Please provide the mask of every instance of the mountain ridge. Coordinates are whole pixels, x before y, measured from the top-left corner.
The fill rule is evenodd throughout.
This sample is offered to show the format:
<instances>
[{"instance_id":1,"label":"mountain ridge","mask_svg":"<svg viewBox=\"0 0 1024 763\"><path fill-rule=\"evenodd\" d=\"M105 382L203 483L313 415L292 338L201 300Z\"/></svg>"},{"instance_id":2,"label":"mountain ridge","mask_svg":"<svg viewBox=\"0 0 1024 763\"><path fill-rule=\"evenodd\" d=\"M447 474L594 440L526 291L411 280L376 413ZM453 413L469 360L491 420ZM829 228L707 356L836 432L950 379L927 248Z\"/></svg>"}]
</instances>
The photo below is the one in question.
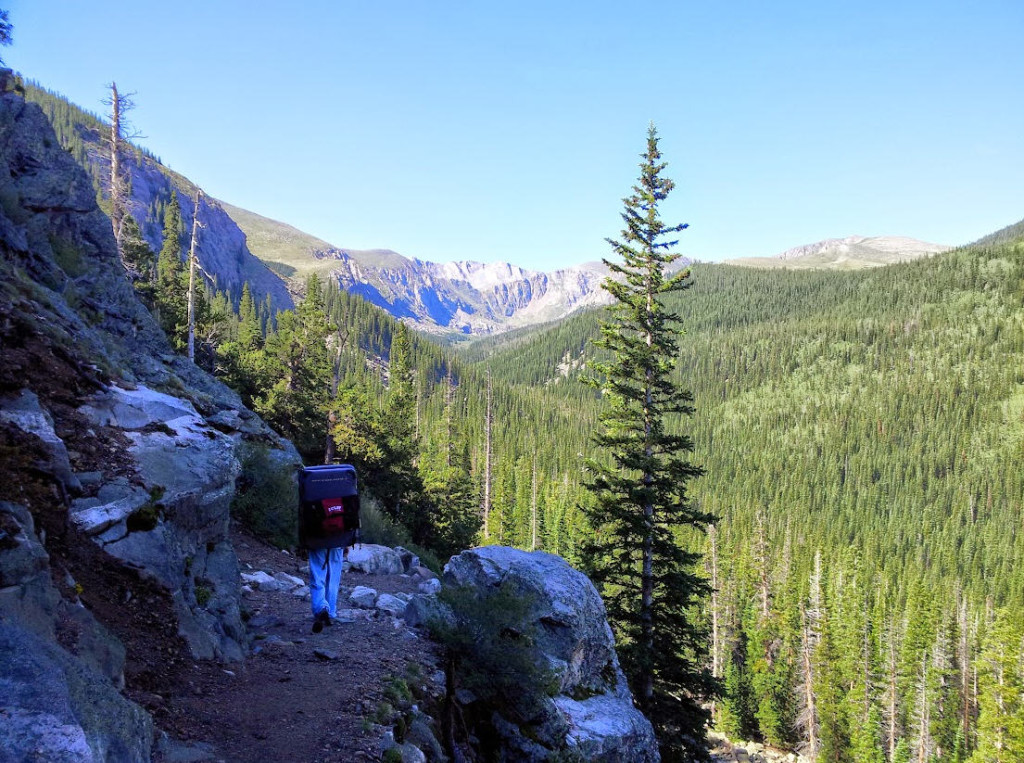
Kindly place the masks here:
<instances>
[{"instance_id":1,"label":"mountain ridge","mask_svg":"<svg viewBox=\"0 0 1024 763\"><path fill-rule=\"evenodd\" d=\"M750 257L727 260L726 264L747 267L789 268L794 269L831 269L850 270L894 264L949 251L952 247L945 245L935 244L904 236L870 236L852 235L841 238L831 238L791 248L771 257Z\"/></svg>"},{"instance_id":2,"label":"mountain ridge","mask_svg":"<svg viewBox=\"0 0 1024 763\"><path fill-rule=\"evenodd\" d=\"M599 286L609 271L602 263L585 263L548 272L529 269L507 262L486 262L471 260L436 262L408 257L389 249L360 250L336 246L290 225L226 203L218 202L245 234L251 251L272 270L290 281L293 292L299 290L303 279L314 272L337 281L345 290L359 295L420 330L435 334L484 335L560 319L579 309L605 303L606 296Z\"/></svg>"}]
</instances>

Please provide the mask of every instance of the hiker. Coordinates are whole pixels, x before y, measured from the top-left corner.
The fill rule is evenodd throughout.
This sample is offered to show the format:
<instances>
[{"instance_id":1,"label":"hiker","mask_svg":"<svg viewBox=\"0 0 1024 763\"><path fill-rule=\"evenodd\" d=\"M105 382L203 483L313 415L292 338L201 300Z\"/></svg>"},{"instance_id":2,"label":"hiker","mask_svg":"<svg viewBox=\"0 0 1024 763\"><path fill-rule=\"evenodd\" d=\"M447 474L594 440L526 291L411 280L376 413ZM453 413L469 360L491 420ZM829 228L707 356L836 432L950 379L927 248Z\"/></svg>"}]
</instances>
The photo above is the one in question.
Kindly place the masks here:
<instances>
[{"instance_id":1,"label":"hiker","mask_svg":"<svg viewBox=\"0 0 1024 763\"><path fill-rule=\"evenodd\" d=\"M337 617L337 602L344 561L350 548L359 538L359 511L360 505L355 468L346 464L303 467L299 473L299 544L308 550L310 575L311 606L313 617L312 633L319 633Z\"/></svg>"},{"instance_id":2,"label":"hiker","mask_svg":"<svg viewBox=\"0 0 1024 763\"><path fill-rule=\"evenodd\" d=\"M312 627L313 633L319 633L337 617L337 602L344 560L348 555L349 545L342 548L310 549L309 555L311 606L314 620Z\"/></svg>"}]
</instances>

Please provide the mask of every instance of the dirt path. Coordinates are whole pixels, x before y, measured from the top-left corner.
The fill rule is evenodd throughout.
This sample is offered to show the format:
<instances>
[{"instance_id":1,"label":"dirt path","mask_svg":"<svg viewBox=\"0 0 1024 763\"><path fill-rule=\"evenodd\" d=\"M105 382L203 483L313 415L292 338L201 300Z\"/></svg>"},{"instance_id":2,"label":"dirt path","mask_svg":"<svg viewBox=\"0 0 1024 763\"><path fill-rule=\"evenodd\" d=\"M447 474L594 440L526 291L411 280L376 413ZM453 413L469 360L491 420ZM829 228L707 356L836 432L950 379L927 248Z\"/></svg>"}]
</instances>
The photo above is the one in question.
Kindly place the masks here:
<instances>
[{"instance_id":1,"label":"dirt path","mask_svg":"<svg viewBox=\"0 0 1024 763\"><path fill-rule=\"evenodd\" d=\"M258 592L243 595L249 614L249 630L256 638L253 653L242 664L196 663L180 674L175 692L145 699L158 726L189 745L197 755L209 745L206 756L187 758L187 750L157 756L157 761L189 760L242 761L306 761L319 763L381 759L383 729L369 722L391 677L403 675L409 662L423 666L427 677L435 671L436 659L432 643L414 635L404 626L396 628L390 615L364 610L345 611L348 589L363 584L383 593L416 592L416 585L410 578L349 573L343 578L338 621L319 634L312 634L309 602L286 592ZM307 562L275 550L239 531L233 539L242 571L284 572L308 580Z\"/></svg>"}]
</instances>

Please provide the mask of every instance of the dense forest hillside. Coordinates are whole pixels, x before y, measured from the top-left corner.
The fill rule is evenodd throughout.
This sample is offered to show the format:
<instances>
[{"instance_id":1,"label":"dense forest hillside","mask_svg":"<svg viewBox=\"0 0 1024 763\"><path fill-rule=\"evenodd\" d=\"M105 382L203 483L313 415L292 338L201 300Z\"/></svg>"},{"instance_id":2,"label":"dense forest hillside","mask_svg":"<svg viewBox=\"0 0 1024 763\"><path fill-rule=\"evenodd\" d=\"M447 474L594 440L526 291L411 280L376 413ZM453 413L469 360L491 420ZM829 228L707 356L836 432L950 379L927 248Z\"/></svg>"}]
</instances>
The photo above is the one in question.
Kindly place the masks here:
<instances>
[{"instance_id":1,"label":"dense forest hillside","mask_svg":"<svg viewBox=\"0 0 1024 763\"><path fill-rule=\"evenodd\" d=\"M703 619L712 642L713 668L727 689L714 714L721 729L835 762L1010 760L1024 758L1024 620L1024 320L1024 241L1019 223L973 245L930 258L857 272L772 270L701 264L693 266L693 287L669 299L684 329L676 374L694 392L696 416L672 423L690 432L706 476L694 482L693 496L719 519L709 537L683 539L707 552L707 573L716 591ZM294 442L309 463L334 455L357 464L398 541L412 540L442 557L471 543L498 543L549 550L575 561L583 534L581 482L601 403L581 381L603 311L578 313L548 326L479 340L457 354L408 329L368 301L313 277L295 310L280 310L242 285L230 298L208 294L204 353L196 361L238 390L243 401ZM272 536L283 534L265 497L266 465L255 452L245 465L237 510ZM178 255L182 243L168 204L153 207L153 241ZM62 137L60 101L39 96ZM290 494L278 513L292 512ZM75 154L75 139L60 137Z\"/></svg>"},{"instance_id":2,"label":"dense forest hillside","mask_svg":"<svg viewBox=\"0 0 1024 763\"><path fill-rule=\"evenodd\" d=\"M914 760L964 760L972 748L992 742L982 729L996 695L978 689L994 676L993 651L1006 646L1020 655L1020 613L1024 600L1024 318L1024 240L1010 229L996 237L1000 244L971 246L926 260L855 273L766 271L718 265L694 265L694 287L672 301L685 329L677 374L694 390L697 414L688 424L707 475L694 488L702 506L719 516L707 564L718 589L709 617L717 673L725 679L730 693L719 707L718 722L729 731L838 760L892 760L913 750ZM481 340L465 355L510 385L559 391L583 412L595 404L577 381L601 316L588 312L537 333Z\"/></svg>"}]
</instances>

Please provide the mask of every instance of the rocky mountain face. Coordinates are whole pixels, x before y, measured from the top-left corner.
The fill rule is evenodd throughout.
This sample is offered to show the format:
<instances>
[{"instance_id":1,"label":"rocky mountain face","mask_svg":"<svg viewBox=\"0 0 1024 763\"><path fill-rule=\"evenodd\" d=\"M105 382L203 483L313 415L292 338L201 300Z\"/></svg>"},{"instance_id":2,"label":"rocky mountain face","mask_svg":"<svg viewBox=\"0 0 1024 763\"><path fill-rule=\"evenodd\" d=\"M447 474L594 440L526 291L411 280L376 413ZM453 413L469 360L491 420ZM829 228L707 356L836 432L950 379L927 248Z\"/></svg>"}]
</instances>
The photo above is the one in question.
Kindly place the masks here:
<instances>
[{"instance_id":1,"label":"rocky mountain face","mask_svg":"<svg viewBox=\"0 0 1024 763\"><path fill-rule=\"evenodd\" d=\"M407 258L389 250L356 250L339 248L285 224L208 197L202 202L198 255L204 273L237 299L246 281L258 302L269 296L276 309L292 308L294 295L302 293L306 276L316 271L421 330L441 334L481 335L557 320L578 309L608 301L599 284L608 273L602 264L591 263L548 273L528 270L506 263L454 262L442 264ZM125 156L131 190L129 209L154 252L162 245L162 210L173 192L178 195L186 232L192 230L196 185L142 152L134 150ZM63 101L69 112L80 114L76 134L89 148L82 161L100 185L106 187L109 165L102 157L100 133L93 118ZM55 97L29 85L28 96L51 108Z\"/></svg>"},{"instance_id":2,"label":"rocky mountain face","mask_svg":"<svg viewBox=\"0 0 1024 763\"><path fill-rule=\"evenodd\" d=\"M607 294L599 287L607 272L603 265L583 265L547 273L529 270L505 262L483 263L473 261L436 263L416 259L380 266L358 260L345 250L336 250L321 257L333 259L327 272L345 289L357 294L422 330L434 333L459 333L469 335L484 335L557 320L579 309L607 302Z\"/></svg>"},{"instance_id":3,"label":"rocky mountain face","mask_svg":"<svg viewBox=\"0 0 1024 763\"><path fill-rule=\"evenodd\" d=\"M792 248L773 257L757 258L744 258L729 260L727 264L754 267L838 269L856 269L880 266L907 261L947 251L952 247L896 236L868 237L860 236L851 236L844 238L834 238Z\"/></svg>"},{"instance_id":4,"label":"rocky mountain face","mask_svg":"<svg viewBox=\"0 0 1024 763\"><path fill-rule=\"evenodd\" d=\"M229 513L242 445L260 444L281 464L297 465L295 449L243 407L236 394L175 354L149 312L138 302L118 259L109 220L98 208L90 178L59 145L42 109L13 94L0 95L0 406L0 681L0 737L14 760L32 754L48 760L148 760L153 730L147 713L121 696L126 662L172 659L146 653L149 643L127 651L125 641L146 630L182 647L192 658L240 659L248 647L240 614L237 562L228 536Z\"/></svg>"},{"instance_id":5,"label":"rocky mountain face","mask_svg":"<svg viewBox=\"0 0 1024 763\"><path fill-rule=\"evenodd\" d=\"M471 261L439 263L407 258L389 249L361 250L340 248L282 223L221 202L225 210L245 233L251 251L277 273L287 276L294 290L301 289L304 279L312 272L337 281L342 288L359 295L420 330L437 334L484 335L557 320L579 309L606 303L608 294L599 287L609 271L600 263L589 263L552 272L531 271L505 262L485 263Z\"/></svg>"}]
</instances>

